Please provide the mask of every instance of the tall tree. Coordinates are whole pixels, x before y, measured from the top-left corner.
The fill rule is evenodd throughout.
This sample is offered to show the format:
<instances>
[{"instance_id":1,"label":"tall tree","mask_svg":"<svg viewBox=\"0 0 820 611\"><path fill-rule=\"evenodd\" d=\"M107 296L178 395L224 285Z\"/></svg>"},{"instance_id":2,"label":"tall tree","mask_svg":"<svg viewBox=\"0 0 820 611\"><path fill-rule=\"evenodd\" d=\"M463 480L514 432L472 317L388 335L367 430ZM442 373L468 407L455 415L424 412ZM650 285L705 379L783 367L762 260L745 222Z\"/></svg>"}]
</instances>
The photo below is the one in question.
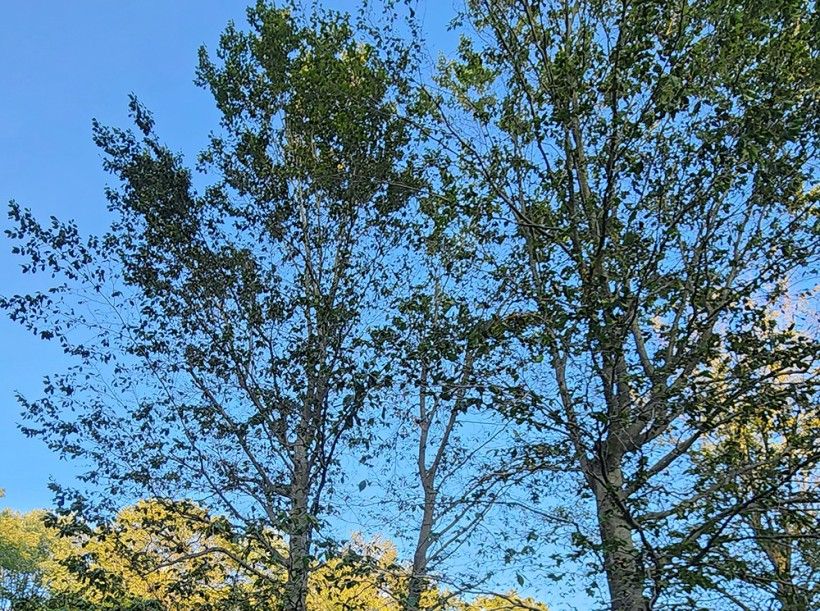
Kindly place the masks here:
<instances>
[{"instance_id":1,"label":"tall tree","mask_svg":"<svg viewBox=\"0 0 820 611\"><path fill-rule=\"evenodd\" d=\"M47 378L42 399L22 400L28 433L39 435L64 457L86 461L86 495L62 493L67 509L89 513L92 506L112 513L120 500L147 494L156 498L192 498L225 515L240 535L267 551L266 563L286 568L282 606L295 611L304 609L318 526L330 510L326 494L338 479L340 451L350 443L371 390L381 383L380 358L369 343L369 331L394 280L391 264L399 234L396 230L414 181L406 158L407 124L396 119L395 74L388 76L376 50L355 38L349 17L320 11L307 17L260 2L248 11L248 31L228 25L213 59L204 48L200 54L197 82L212 92L223 120L200 159L201 181L155 135L153 117L133 98L130 105L137 132L94 125L94 137L120 186L107 190L114 225L106 236L83 239L74 223L57 221L45 226L14 202L10 207L16 251L27 259L25 272L48 272L64 281L42 293L4 298L2 305L14 319L45 339L56 339L76 363L66 374ZM232 558L274 592L283 584L240 553ZM275 540L281 532L288 543L284 552Z\"/></svg>"},{"instance_id":2,"label":"tall tree","mask_svg":"<svg viewBox=\"0 0 820 611\"><path fill-rule=\"evenodd\" d=\"M817 342L767 325L765 311L787 285L807 277L818 256L817 177L818 112L816 4L811 2L692 0L678 2L587 0L470 0L461 22L470 24L456 60L442 63L436 86L424 86L419 103L435 121L429 133L449 155L448 174L458 173L461 187L444 196L479 223L497 228L497 270L506 272L534 321L520 337L532 351L533 365L526 370L533 402L528 421L544 433L543 445L564 449L564 461L542 461L545 467L565 466L577 475L581 498L592 498L598 532L574 540L600 552L613 610L639 610L693 594L691 605L710 584L698 568L728 526L741 518L746 500L718 508L712 501L739 473L730 468L713 487L693 491L692 454L708 433L729 422L751 418L762 402L794 405L806 415L817 413ZM756 503L780 495L801 470L817 462L817 449L773 472L753 493ZM727 353L731 364L719 381L712 376L712 362Z\"/></svg>"},{"instance_id":3,"label":"tall tree","mask_svg":"<svg viewBox=\"0 0 820 611\"><path fill-rule=\"evenodd\" d=\"M304 611L334 488L344 485L351 443L367 448L380 410L370 402L407 391L414 397L413 472L419 477L421 517L404 607L420 608L432 562L450 540L464 546L500 488L537 469L565 477L569 508L556 517L565 520L577 508L594 516L591 532L577 524L568 554L594 553L614 611L644 610L665 602L696 607L707 591L733 600L723 584L740 578L759 586L744 564L727 562L746 531L774 568L767 579L796 584L781 544L818 538L803 503L787 504L800 478L816 476L820 451L803 429L818 421L818 340L771 323L768 312L790 286L803 287L820 255L816 153L820 131L817 6L807 0L644 0L468 0L460 22L469 26L457 54L411 94L404 72L420 47L337 14L276 9L261 1L248 12L249 31L228 26L214 55L201 51L197 82L212 93L223 118L194 172L156 137L151 115L133 98L134 132L95 125L95 138L119 184L107 192L114 223L107 235L85 239L71 222L41 223L13 202L11 236L28 272L46 272L60 282L40 293L4 298L0 307L43 339L57 340L75 363L68 373L47 377L41 400L22 400L28 433L42 436L59 454L88 464L81 490L57 490L64 510L88 518L113 515L125 498L186 499L225 516L219 535L241 546L228 554L271 605ZM506 468L463 480L453 474L474 449L455 444L465 409L483 410L490 402L499 421L519 424ZM416 158L423 158L434 195L420 202ZM722 439L762 422L742 453ZM529 487L526 502L543 515L545 491ZM701 570L710 558L725 562L718 572ZM407 421L406 400L390 413Z\"/></svg>"},{"instance_id":4,"label":"tall tree","mask_svg":"<svg viewBox=\"0 0 820 611\"><path fill-rule=\"evenodd\" d=\"M496 282L480 273L480 253L484 247L482 236L469 226L436 229L436 203L428 203L432 209L420 214L413 240L420 255L414 258L413 273L405 287L397 293L397 313L378 335L384 350L396 364L388 400L392 405L385 447L394 458L385 465L390 475L384 489L384 502L396 500L401 524L411 539L412 567L405 604L407 610L419 610L425 590L436 587L436 578L446 577L447 588L466 591L487 580L494 568L487 557L458 576L445 570L452 557L467 554L477 556L482 543L473 535L498 505L494 502L512 489L519 473L505 452L513 426L511 419L491 410L494 401L509 399L514 363L506 352L504 316L510 306Z\"/></svg>"}]
</instances>

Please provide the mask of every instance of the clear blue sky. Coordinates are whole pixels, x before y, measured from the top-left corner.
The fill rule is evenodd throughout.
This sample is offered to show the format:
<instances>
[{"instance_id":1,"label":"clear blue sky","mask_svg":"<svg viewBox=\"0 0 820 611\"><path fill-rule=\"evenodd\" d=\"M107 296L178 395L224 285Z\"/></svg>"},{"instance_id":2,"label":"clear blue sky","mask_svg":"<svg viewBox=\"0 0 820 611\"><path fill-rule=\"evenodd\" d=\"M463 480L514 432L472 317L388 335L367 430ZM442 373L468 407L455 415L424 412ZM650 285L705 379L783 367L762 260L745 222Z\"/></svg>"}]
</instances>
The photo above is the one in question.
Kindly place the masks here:
<instances>
[{"instance_id":1,"label":"clear blue sky","mask_svg":"<svg viewBox=\"0 0 820 611\"><path fill-rule=\"evenodd\" d=\"M127 94L132 91L155 113L158 132L169 145L191 157L204 146L208 130L215 126L218 118L209 95L192 84L197 50L202 43L212 48L229 19L244 24L244 0L85 0L74 2L31 0L0 3L0 200L3 204L13 198L42 217L74 218L87 234L105 230L106 214L103 189L109 177L101 171L101 157L91 140L91 119L96 118L105 124L127 125ZM23 510L51 505L51 495L46 486L51 476L61 481L71 477L72 466L61 462L37 439L28 439L18 430L19 410L13 393L37 396L42 375L60 370L64 363L56 346L39 341L4 317L0 318L0 486L7 494L0 504ZM19 273L19 261L10 254L10 243L0 237L0 295L32 289L31 281ZM433 49L438 48L452 5L446 0L430 2L424 18ZM326 0L328 7L346 9L356 6L353 1ZM0 215L0 226L7 227L4 210Z\"/></svg>"}]
</instances>

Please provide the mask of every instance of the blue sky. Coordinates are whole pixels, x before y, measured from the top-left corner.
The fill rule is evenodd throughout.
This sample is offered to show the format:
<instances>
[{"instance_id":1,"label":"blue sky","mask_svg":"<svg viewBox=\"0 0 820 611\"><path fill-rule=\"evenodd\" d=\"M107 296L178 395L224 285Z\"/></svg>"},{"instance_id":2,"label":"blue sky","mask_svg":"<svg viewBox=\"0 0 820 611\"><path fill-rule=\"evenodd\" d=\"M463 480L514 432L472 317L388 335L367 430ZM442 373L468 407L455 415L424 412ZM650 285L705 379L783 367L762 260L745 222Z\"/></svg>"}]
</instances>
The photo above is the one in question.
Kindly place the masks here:
<instances>
[{"instance_id":1,"label":"blue sky","mask_svg":"<svg viewBox=\"0 0 820 611\"><path fill-rule=\"evenodd\" d=\"M31 1L0 4L0 201L13 199L42 217L74 218L85 233L103 232L107 221L103 189L109 178L101 169L101 157L91 140L91 120L96 117L104 124L127 125L127 95L132 91L155 113L158 132L168 144L190 158L205 145L208 132L219 119L208 94L192 84L198 46L213 47L228 20L244 23L245 2L218 0L84 0L77 2ZM7 491L0 504L23 510L51 505L47 484L50 476L62 481L71 476L72 466L60 461L37 440L26 438L18 429L19 411L14 392L36 397L42 376L61 369L65 362L56 346L39 341L4 317L0 318L0 487ZM19 273L19 261L10 254L10 245L4 236L0 240L0 295L30 290L36 285ZM444 25L452 13L446 0L422 15L434 51L443 40ZM349 9L355 3L326 0L327 7ZM8 226L3 212L0 225Z\"/></svg>"}]
</instances>

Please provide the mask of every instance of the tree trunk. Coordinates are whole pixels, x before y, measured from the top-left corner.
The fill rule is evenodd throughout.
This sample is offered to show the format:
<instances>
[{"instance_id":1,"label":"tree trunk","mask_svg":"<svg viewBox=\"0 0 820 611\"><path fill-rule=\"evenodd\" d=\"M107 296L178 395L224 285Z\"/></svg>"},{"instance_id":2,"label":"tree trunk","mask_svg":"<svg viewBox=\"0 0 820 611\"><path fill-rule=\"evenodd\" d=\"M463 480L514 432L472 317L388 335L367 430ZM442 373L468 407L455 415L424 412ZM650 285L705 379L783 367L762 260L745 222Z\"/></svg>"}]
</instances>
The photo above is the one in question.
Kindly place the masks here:
<instances>
[{"instance_id":1,"label":"tree trunk","mask_svg":"<svg viewBox=\"0 0 820 611\"><path fill-rule=\"evenodd\" d=\"M594 489L600 534L603 546L603 554L612 611L647 611L651 608L649 602L644 595L643 571L632 536L632 530L614 496L622 485L622 475L619 468L611 468L606 470L606 477L596 477ZM601 481L607 482L608 486L601 485Z\"/></svg>"},{"instance_id":2,"label":"tree trunk","mask_svg":"<svg viewBox=\"0 0 820 611\"><path fill-rule=\"evenodd\" d=\"M288 572L283 605L284 611L308 611L306 602L308 579L310 568L310 550L312 527L310 516L308 512L308 468L306 452L303 444L299 440L294 451L293 472L293 482L291 488L291 500L288 567Z\"/></svg>"},{"instance_id":3,"label":"tree trunk","mask_svg":"<svg viewBox=\"0 0 820 611\"><path fill-rule=\"evenodd\" d=\"M307 583L309 571L309 542L306 534L291 534L289 542L289 558L287 582L285 586L284 611L306 611Z\"/></svg>"},{"instance_id":4,"label":"tree trunk","mask_svg":"<svg viewBox=\"0 0 820 611\"><path fill-rule=\"evenodd\" d=\"M413 560L412 572L408 586L408 593L404 607L405 611L416 611L420 610L421 597L426 588L427 555L431 541L433 522L433 512L435 504L435 490L428 490L428 485L425 485L425 498L423 516Z\"/></svg>"}]
</instances>

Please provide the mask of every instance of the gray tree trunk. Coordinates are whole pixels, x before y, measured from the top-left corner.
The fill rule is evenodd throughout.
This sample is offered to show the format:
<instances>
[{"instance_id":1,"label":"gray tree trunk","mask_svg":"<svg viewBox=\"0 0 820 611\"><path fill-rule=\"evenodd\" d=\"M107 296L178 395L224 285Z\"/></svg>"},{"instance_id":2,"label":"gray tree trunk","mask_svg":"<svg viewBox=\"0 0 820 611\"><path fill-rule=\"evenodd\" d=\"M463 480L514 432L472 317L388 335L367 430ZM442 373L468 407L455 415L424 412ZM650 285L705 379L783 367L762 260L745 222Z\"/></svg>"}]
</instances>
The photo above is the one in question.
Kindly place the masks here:
<instances>
[{"instance_id":1,"label":"gray tree trunk","mask_svg":"<svg viewBox=\"0 0 820 611\"><path fill-rule=\"evenodd\" d=\"M433 524L433 513L435 505L435 491L425 483L425 496L423 516L413 560L412 572L408 587L408 594L404 607L405 611L418 611L420 607L421 597L427 586L426 575L428 560L427 556L431 540Z\"/></svg>"},{"instance_id":2,"label":"gray tree trunk","mask_svg":"<svg viewBox=\"0 0 820 611\"><path fill-rule=\"evenodd\" d=\"M308 466L306 450L301 439L296 444L294 451L293 474L291 493L290 529L288 545L288 570L283 607L285 611L308 611L306 605L308 578L310 571L310 550L312 525L308 509Z\"/></svg>"},{"instance_id":3,"label":"gray tree trunk","mask_svg":"<svg viewBox=\"0 0 820 611\"><path fill-rule=\"evenodd\" d=\"M647 611L651 608L649 602L644 595L643 570L632 536L632 530L615 498L622 485L622 475L619 468L610 468L599 474L595 488L597 516L603 548L604 561L612 611ZM609 485L604 486L602 480Z\"/></svg>"}]
</instances>

